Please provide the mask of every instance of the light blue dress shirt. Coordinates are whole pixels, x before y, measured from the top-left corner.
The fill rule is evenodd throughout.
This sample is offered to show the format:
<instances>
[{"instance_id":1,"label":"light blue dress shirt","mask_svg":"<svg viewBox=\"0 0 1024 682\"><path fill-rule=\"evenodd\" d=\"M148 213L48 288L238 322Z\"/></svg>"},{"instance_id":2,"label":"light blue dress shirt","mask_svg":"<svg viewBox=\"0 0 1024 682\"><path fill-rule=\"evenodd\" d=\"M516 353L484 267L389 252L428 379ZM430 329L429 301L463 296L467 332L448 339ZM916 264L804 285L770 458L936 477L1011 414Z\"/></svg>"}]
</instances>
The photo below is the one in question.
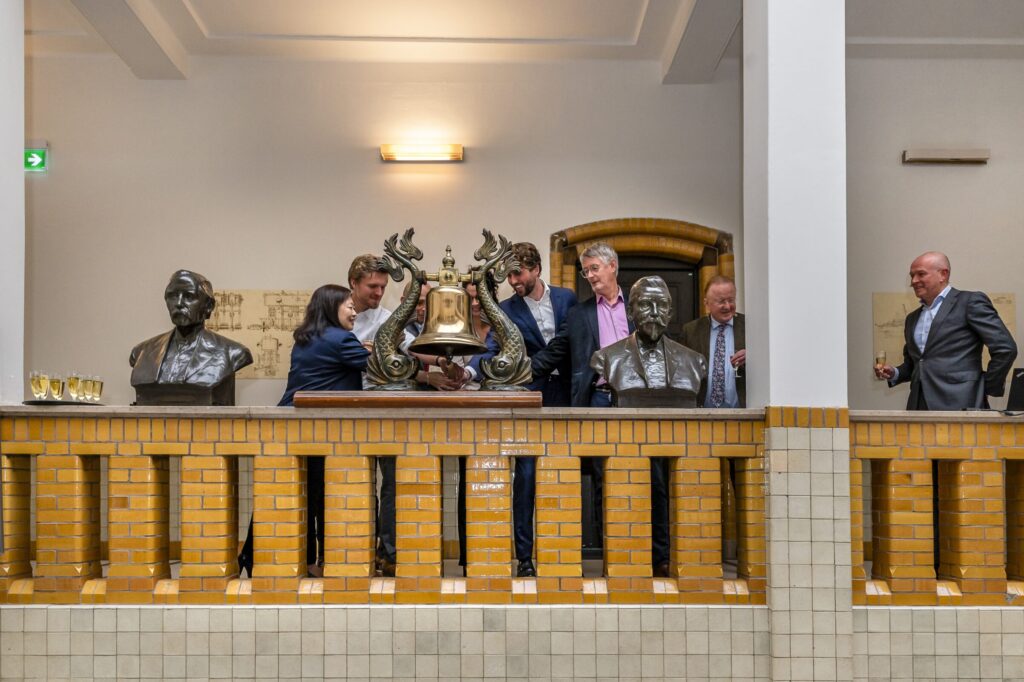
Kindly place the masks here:
<instances>
[{"instance_id":1,"label":"light blue dress shirt","mask_svg":"<svg viewBox=\"0 0 1024 682\"><path fill-rule=\"evenodd\" d=\"M729 408L739 408L739 399L736 384L736 375L730 359L735 353L734 332L733 324L735 317L725 324L725 355L724 359L725 381L724 404L720 407ZM714 370L713 364L715 358L719 328L723 323L718 322L712 316L709 355L708 382L708 394L710 395L712 378Z\"/></svg>"},{"instance_id":2,"label":"light blue dress shirt","mask_svg":"<svg viewBox=\"0 0 1024 682\"><path fill-rule=\"evenodd\" d=\"M922 312L919 317L913 333L913 340L923 355L925 349L928 335L933 322L938 313L945 298L951 289L951 285L947 285L933 301L931 306L927 306L922 302ZM894 385L899 377L899 372L898 368L894 368L894 376L887 381L890 386Z\"/></svg>"},{"instance_id":3,"label":"light blue dress shirt","mask_svg":"<svg viewBox=\"0 0 1024 682\"><path fill-rule=\"evenodd\" d=\"M926 306L922 303L923 310L917 322L914 332L914 340L923 355L928 335L932 324L944 300L951 288L948 284L937 297L933 301L931 306Z\"/></svg>"}]
</instances>

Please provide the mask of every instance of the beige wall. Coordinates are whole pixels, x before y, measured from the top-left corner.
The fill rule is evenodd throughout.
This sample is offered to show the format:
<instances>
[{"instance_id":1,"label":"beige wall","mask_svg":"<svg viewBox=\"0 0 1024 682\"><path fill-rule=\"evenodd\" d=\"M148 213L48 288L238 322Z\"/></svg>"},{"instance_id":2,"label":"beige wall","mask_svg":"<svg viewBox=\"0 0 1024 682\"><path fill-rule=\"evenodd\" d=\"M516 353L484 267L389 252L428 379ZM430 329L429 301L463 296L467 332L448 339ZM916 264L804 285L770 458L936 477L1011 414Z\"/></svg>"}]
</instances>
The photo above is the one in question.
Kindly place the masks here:
<instances>
[{"instance_id":1,"label":"beige wall","mask_svg":"<svg viewBox=\"0 0 1024 682\"><path fill-rule=\"evenodd\" d=\"M169 327L160 297L168 275L178 267L195 268L222 288L308 288L343 279L351 255L379 248L385 236L412 224L431 268L449 241L465 266L484 227L537 243L546 254L549 234L568 226L608 217L638 215L683 218L735 233L741 251L740 87L735 64L726 64L717 82L706 86L662 86L653 65L612 63L526 66L348 65L284 61L196 60L189 81L139 81L114 57L29 60L26 136L50 141L52 172L28 178L27 367L104 374L111 403L129 403L127 352L134 343ZM904 290L909 260L927 248L946 250L953 260L953 283L961 288L1024 293L1017 236L1024 233L1024 125L1024 62L996 60L848 60L848 281L850 405L856 408L902 408L907 389L889 390L871 379L871 292ZM467 145L467 162L448 166L381 164L375 146L414 134L418 128ZM902 148L989 146L993 160L985 167L904 167L898 161ZM276 403L284 382L248 381L240 383L240 404Z\"/></svg>"},{"instance_id":2,"label":"beige wall","mask_svg":"<svg viewBox=\"0 0 1024 682\"><path fill-rule=\"evenodd\" d=\"M105 375L111 404L131 402L127 354L134 343L169 328L161 293L171 272L183 266L206 274L217 288L311 288L329 281L342 282L352 255L381 248L385 236L414 225L427 269L436 268L446 242L464 267L481 241L481 228L536 242L546 255L549 234L568 226L608 217L651 216L685 219L740 234L740 88L736 65L727 66L715 85L662 86L655 63L583 63L533 66L361 65L265 60L195 59L188 81L140 81L115 57L34 58L28 63L27 136L50 141L52 171L45 176L28 178L27 365L59 371L69 369ZM419 130L466 145L466 163L449 165L384 165L375 147L413 135ZM239 404L275 404L284 387L281 381L245 381L239 386Z\"/></svg>"},{"instance_id":3,"label":"beige wall","mask_svg":"<svg viewBox=\"0 0 1024 682\"><path fill-rule=\"evenodd\" d=\"M1024 294L1024 123L1024 60L882 60L866 59L847 61L848 161L848 303L850 402L852 408L902 409L906 402L908 387L891 390L872 378L871 292L908 290L908 266L916 255L931 249L947 252L952 262L952 284L961 289L1016 293L1018 306L1016 318L1020 321ZM987 166L904 167L899 160L903 148L990 147L992 158Z\"/></svg>"}]
</instances>

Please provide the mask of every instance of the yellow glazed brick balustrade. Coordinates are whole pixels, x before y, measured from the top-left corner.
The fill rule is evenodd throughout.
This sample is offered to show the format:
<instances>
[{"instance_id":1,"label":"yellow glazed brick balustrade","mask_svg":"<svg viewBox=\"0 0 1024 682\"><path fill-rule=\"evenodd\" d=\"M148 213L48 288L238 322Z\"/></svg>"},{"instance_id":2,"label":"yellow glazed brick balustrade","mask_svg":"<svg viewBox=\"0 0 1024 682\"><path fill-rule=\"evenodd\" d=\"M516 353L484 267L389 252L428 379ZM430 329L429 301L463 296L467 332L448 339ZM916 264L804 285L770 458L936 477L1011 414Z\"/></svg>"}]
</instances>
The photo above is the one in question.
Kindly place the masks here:
<instances>
[{"instance_id":1,"label":"yellow glazed brick balustrade","mask_svg":"<svg viewBox=\"0 0 1024 682\"><path fill-rule=\"evenodd\" d=\"M684 603L765 602L764 411L686 410L397 409L175 408L46 409L0 408L0 463L2 467L5 551L0 556L0 602L209 603ZM442 578L442 461L443 457L467 457L467 578ZM511 485L513 457L537 457L535 578L513 578ZM605 458L605 571L601 578L583 578L580 462L583 457ZM374 578L376 458L397 458L397 577ZM671 579L651 577L650 462L651 457L667 458L670 472ZM306 578L306 457L325 457L325 563L323 579ZM254 458L254 574L250 581L237 576L239 457ZM722 581L721 460L735 459L738 581ZM169 577L169 458L180 458L181 564L177 579ZM109 460L109 566L100 566L100 456ZM35 570L30 565L29 465L34 458L37 478Z\"/></svg>"},{"instance_id":2,"label":"yellow glazed brick balustrade","mask_svg":"<svg viewBox=\"0 0 1024 682\"><path fill-rule=\"evenodd\" d=\"M989 413L851 413L851 512L855 603L911 605L1024 605L1021 588L1024 523L1021 464L1024 459L1024 421ZM870 507L871 519L864 519Z\"/></svg>"}]
</instances>

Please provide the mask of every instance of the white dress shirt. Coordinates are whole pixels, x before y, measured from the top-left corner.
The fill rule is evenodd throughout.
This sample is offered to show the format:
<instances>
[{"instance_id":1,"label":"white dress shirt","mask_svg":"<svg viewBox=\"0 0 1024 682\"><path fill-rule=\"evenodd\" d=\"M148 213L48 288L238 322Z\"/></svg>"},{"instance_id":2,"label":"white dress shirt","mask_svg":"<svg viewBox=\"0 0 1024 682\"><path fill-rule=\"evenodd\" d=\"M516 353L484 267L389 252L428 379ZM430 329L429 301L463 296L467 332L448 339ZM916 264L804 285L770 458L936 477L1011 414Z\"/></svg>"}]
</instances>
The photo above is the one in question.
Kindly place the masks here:
<instances>
[{"instance_id":1,"label":"white dress shirt","mask_svg":"<svg viewBox=\"0 0 1024 682\"><path fill-rule=\"evenodd\" d=\"M550 289L543 280L538 279L538 284L544 289L540 300L535 300L529 296L523 297L525 302L537 324L546 345L554 338L557 331Z\"/></svg>"}]
</instances>

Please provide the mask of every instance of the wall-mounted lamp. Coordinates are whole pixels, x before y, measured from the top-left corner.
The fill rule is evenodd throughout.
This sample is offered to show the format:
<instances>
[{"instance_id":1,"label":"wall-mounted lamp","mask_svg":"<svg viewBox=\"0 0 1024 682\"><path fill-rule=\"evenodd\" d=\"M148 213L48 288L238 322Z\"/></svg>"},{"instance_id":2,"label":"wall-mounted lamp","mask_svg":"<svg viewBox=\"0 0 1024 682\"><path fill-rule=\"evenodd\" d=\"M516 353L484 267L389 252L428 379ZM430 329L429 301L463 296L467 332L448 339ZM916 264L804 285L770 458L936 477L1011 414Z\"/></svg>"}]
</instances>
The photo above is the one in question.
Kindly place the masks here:
<instances>
[{"instance_id":1,"label":"wall-mounted lamp","mask_svg":"<svg viewBox=\"0 0 1024 682\"><path fill-rule=\"evenodd\" d=\"M380 149L381 159L385 161L408 162L463 162L463 146L459 144L381 144Z\"/></svg>"},{"instance_id":2,"label":"wall-mounted lamp","mask_svg":"<svg viewBox=\"0 0 1024 682\"><path fill-rule=\"evenodd\" d=\"M990 157L990 149L909 149L902 152L902 163L906 165L986 165Z\"/></svg>"}]
</instances>

